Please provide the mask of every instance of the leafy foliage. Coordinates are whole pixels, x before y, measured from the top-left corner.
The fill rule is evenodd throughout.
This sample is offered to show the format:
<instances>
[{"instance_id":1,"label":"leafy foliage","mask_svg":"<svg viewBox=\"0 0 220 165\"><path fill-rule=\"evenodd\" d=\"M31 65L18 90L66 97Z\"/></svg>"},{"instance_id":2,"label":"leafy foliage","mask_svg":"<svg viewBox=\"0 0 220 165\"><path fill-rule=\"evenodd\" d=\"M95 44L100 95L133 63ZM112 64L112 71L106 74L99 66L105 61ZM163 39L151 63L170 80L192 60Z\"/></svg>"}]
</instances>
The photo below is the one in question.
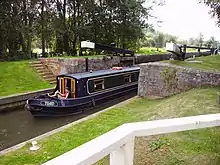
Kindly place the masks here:
<instances>
[{"instance_id":1,"label":"leafy foliage","mask_svg":"<svg viewBox=\"0 0 220 165\"><path fill-rule=\"evenodd\" d=\"M213 17L217 18L216 24L217 23L219 27L220 23L220 4L219 0L200 0L200 3L204 3L205 4L209 7L210 7L210 14L212 14L212 18Z\"/></svg>"},{"instance_id":2,"label":"leafy foliage","mask_svg":"<svg viewBox=\"0 0 220 165\"><path fill-rule=\"evenodd\" d=\"M9 57L14 57L18 55L18 51L21 51L31 57L31 51L34 45L42 49L42 54L45 55L46 49L51 49L56 52L61 54L64 53L76 55L77 51L82 40L88 40L105 44L116 43L118 47L123 47L135 49L139 46L138 41L144 37L143 28L149 28L147 21L150 16L151 6L147 7L143 7L144 0L98 0L24 0L1 0L0 5L0 57L4 58ZM152 1L152 4L156 4L163 1L157 0L159 1Z\"/></svg>"},{"instance_id":3,"label":"leafy foliage","mask_svg":"<svg viewBox=\"0 0 220 165\"><path fill-rule=\"evenodd\" d=\"M220 46L219 41L218 42L214 36L211 36L209 40L205 40L204 37L203 33L199 33L197 38L190 38L187 40L182 40L177 37L178 36L167 34L168 33L163 33L159 31L156 31L152 29L149 28L144 31L145 35L145 37L140 40L140 46L143 47L151 47L164 48L167 42L170 42L180 44L184 44L192 46L210 47L214 47L216 48Z\"/></svg>"},{"instance_id":4,"label":"leafy foliage","mask_svg":"<svg viewBox=\"0 0 220 165\"><path fill-rule=\"evenodd\" d=\"M154 47L161 48L165 47L167 41L168 42L178 43L178 37L173 35L168 34L157 31L151 30L146 30L145 33L145 37L142 39L141 46L146 47Z\"/></svg>"}]
</instances>

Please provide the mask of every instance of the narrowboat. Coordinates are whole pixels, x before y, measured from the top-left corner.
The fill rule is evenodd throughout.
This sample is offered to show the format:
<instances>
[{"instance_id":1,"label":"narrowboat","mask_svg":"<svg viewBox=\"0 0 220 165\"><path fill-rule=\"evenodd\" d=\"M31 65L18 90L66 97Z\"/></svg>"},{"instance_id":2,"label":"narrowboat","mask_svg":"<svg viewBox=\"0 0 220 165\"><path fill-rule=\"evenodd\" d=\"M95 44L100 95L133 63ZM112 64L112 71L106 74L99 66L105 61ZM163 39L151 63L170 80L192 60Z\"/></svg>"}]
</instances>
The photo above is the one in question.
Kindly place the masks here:
<instances>
[{"instance_id":1,"label":"narrowboat","mask_svg":"<svg viewBox=\"0 0 220 165\"><path fill-rule=\"evenodd\" d=\"M105 70L94 71L88 72L71 74L61 75L57 76L57 82L56 86L54 90L51 94L53 94L57 91L63 94L65 93L65 89L68 88L69 92L68 98L52 97L47 94L41 95L31 99L27 100L25 107L33 116L59 116L70 115L81 112L85 109L89 108L115 98L128 94L132 92L137 91L138 85L138 80L140 67L136 66L129 67L119 68L118 67Z\"/></svg>"}]
</instances>

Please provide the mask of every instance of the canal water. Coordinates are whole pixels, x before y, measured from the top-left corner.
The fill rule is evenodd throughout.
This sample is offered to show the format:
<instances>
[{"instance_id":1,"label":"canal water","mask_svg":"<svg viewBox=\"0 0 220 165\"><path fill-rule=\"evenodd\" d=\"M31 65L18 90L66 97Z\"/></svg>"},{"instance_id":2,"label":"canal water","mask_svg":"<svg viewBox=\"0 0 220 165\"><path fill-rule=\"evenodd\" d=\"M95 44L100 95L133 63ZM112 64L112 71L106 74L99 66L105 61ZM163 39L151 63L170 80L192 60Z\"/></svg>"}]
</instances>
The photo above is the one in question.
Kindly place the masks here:
<instances>
[{"instance_id":1,"label":"canal water","mask_svg":"<svg viewBox=\"0 0 220 165\"><path fill-rule=\"evenodd\" d=\"M18 110L7 113L0 114L0 151L30 139L60 127L82 118L99 111L114 105L130 98L136 95L136 93L133 93L126 96L113 100L110 101L84 113L79 114L71 116L61 117L51 118L47 117L41 118L34 118L29 112L24 110L24 108L16 109Z\"/></svg>"}]
</instances>

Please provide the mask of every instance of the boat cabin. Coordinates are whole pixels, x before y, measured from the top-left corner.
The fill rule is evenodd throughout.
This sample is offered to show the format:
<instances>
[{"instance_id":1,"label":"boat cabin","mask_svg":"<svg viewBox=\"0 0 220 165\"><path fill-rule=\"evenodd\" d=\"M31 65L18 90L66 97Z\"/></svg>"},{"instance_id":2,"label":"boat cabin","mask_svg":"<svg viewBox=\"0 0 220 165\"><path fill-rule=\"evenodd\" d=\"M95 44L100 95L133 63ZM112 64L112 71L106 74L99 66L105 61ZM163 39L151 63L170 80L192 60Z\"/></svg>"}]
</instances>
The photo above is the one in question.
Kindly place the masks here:
<instances>
[{"instance_id":1,"label":"boat cabin","mask_svg":"<svg viewBox=\"0 0 220 165\"><path fill-rule=\"evenodd\" d=\"M102 70L90 72L78 73L65 75L61 75L57 76L57 83L56 90L58 90L62 93L64 93L67 86L70 91L69 98L76 98L83 97L100 93L119 89L123 87L129 86L133 84L137 84L138 82L139 70L141 69L138 67L133 67L121 68L117 67L110 69L106 70Z\"/></svg>"}]
</instances>

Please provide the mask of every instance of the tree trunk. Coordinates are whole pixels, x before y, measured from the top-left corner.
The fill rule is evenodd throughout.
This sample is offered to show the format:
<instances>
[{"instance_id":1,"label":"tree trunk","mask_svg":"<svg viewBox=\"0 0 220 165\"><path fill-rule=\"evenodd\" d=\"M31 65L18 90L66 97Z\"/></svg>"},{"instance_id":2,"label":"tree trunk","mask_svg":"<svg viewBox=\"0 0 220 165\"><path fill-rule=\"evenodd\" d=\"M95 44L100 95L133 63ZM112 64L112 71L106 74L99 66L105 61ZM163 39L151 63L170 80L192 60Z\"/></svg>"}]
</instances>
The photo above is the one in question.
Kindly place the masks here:
<instances>
[{"instance_id":1,"label":"tree trunk","mask_svg":"<svg viewBox=\"0 0 220 165\"><path fill-rule=\"evenodd\" d=\"M77 16L80 17L82 16L82 11L80 11L80 6L78 3L77 8ZM80 44L82 39L81 35L81 31L78 31L78 38ZM81 22L79 18L78 21L78 28L81 27ZM82 51L80 51L79 53L80 57L82 55ZM78 2L79 4L79 1Z\"/></svg>"},{"instance_id":2,"label":"tree trunk","mask_svg":"<svg viewBox=\"0 0 220 165\"><path fill-rule=\"evenodd\" d=\"M63 7L63 24L65 31L63 37L64 46L64 50L68 55L69 53L69 40L68 31L66 23L66 0L64 0Z\"/></svg>"},{"instance_id":3,"label":"tree trunk","mask_svg":"<svg viewBox=\"0 0 220 165\"><path fill-rule=\"evenodd\" d=\"M76 40L77 38L75 36L72 44L73 46L73 52L72 52L75 57L77 55L76 44Z\"/></svg>"},{"instance_id":4,"label":"tree trunk","mask_svg":"<svg viewBox=\"0 0 220 165\"><path fill-rule=\"evenodd\" d=\"M0 27L0 37L1 35L0 40L0 59L4 59L6 55L6 52L5 41L2 36L3 36L3 31Z\"/></svg>"},{"instance_id":5,"label":"tree trunk","mask_svg":"<svg viewBox=\"0 0 220 165\"><path fill-rule=\"evenodd\" d=\"M77 36L76 23L76 1L74 0L73 3L73 26L74 36L72 44L73 48L73 54L76 55L77 55L76 44L77 40Z\"/></svg>"},{"instance_id":6,"label":"tree trunk","mask_svg":"<svg viewBox=\"0 0 220 165\"><path fill-rule=\"evenodd\" d=\"M12 58L8 60L13 60L17 55L17 48L16 44L17 46L16 41L14 37L12 38L10 38L8 42L9 56Z\"/></svg>"},{"instance_id":7,"label":"tree trunk","mask_svg":"<svg viewBox=\"0 0 220 165\"><path fill-rule=\"evenodd\" d=\"M44 32L45 34L44 28L45 24L44 26L44 10L45 2L46 1L42 0L41 13L41 23L42 37L42 56L45 57L45 35Z\"/></svg>"},{"instance_id":8,"label":"tree trunk","mask_svg":"<svg viewBox=\"0 0 220 165\"><path fill-rule=\"evenodd\" d=\"M27 53L26 45L25 40L25 39L24 35L20 32L19 34L19 38L22 49L23 52Z\"/></svg>"},{"instance_id":9,"label":"tree trunk","mask_svg":"<svg viewBox=\"0 0 220 165\"><path fill-rule=\"evenodd\" d=\"M28 30L27 39L27 51L29 58L31 58L32 50L31 52L32 46L31 45L32 41L32 37L30 33L30 29L32 28L33 21L30 17L29 20Z\"/></svg>"},{"instance_id":10,"label":"tree trunk","mask_svg":"<svg viewBox=\"0 0 220 165\"><path fill-rule=\"evenodd\" d=\"M28 24L27 17L27 7L26 0L21 1L23 2L23 10L24 11L23 14L24 12L23 17L24 22L23 25L25 28L25 32L24 30L23 35L20 31L20 36L19 36L21 41L19 42L21 42L22 50L23 52L28 53L27 50L26 40L28 35L28 31L26 31L26 28Z\"/></svg>"},{"instance_id":11,"label":"tree trunk","mask_svg":"<svg viewBox=\"0 0 220 165\"><path fill-rule=\"evenodd\" d=\"M18 10L17 6L18 7L16 3L14 3L13 6L12 10L13 12L11 19L11 24L8 28L8 34L9 32L8 38L8 42L9 56L13 59L15 59L16 58L19 44L18 40L19 38L19 33L17 29L16 28L18 24Z\"/></svg>"},{"instance_id":12,"label":"tree trunk","mask_svg":"<svg viewBox=\"0 0 220 165\"><path fill-rule=\"evenodd\" d=\"M61 36L57 33L59 32L56 32L56 52L62 54L63 52L63 48L62 39L58 36Z\"/></svg>"},{"instance_id":13,"label":"tree trunk","mask_svg":"<svg viewBox=\"0 0 220 165\"><path fill-rule=\"evenodd\" d=\"M64 53L65 51L68 55L69 53L69 44L68 39L69 41L69 37L66 31L64 35L63 35L64 49Z\"/></svg>"}]
</instances>

